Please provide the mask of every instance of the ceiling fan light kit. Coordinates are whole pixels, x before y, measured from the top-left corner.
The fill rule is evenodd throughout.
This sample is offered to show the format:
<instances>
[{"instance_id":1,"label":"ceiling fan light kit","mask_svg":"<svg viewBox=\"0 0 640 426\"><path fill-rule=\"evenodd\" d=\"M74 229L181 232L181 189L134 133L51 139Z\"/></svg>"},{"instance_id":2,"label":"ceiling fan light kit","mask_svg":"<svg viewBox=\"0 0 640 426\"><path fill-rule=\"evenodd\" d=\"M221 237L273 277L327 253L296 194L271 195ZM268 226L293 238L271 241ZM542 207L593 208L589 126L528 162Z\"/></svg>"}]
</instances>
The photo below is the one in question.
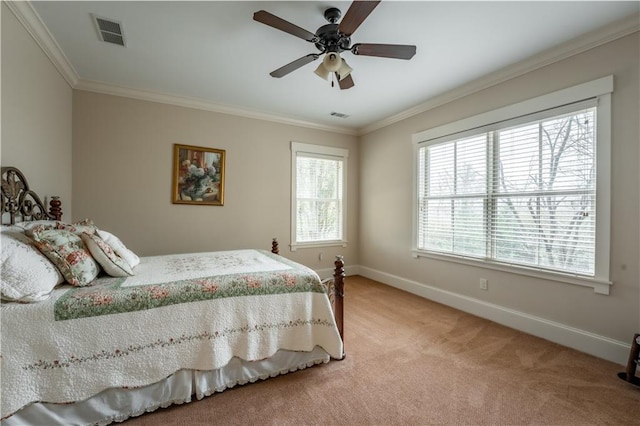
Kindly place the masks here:
<instances>
[{"instance_id":1,"label":"ceiling fan light kit","mask_svg":"<svg viewBox=\"0 0 640 426\"><path fill-rule=\"evenodd\" d=\"M280 78L317 59L324 54L322 62L314 72L323 79L328 80L333 72L339 83L340 89L344 90L354 86L351 74L353 70L339 54L348 51L355 55L384 57L409 60L416 54L416 46L410 45L381 44L359 43L351 46L351 36L381 1L354 1L350 6L341 22L337 23L342 14L340 10L332 7L325 10L324 17L330 23L320 27L315 34L308 31L270 13L263 10L254 13L253 19L264 24L313 43L320 52L304 56L270 73L271 77Z\"/></svg>"},{"instance_id":2,"label":"ceiling fan light kit","mask_svg":"<svg viewBox=\"0 0 640 426\"><path fill-rule=\"evenodd\" d=\"M325 55L325 57L314 72L321 78L325 80L330 80L331 74L334 73L338 81L342 81L350 75L353 70L344 59L343 59L336 53L332 52Z\"/></svg>"}]
</instances>

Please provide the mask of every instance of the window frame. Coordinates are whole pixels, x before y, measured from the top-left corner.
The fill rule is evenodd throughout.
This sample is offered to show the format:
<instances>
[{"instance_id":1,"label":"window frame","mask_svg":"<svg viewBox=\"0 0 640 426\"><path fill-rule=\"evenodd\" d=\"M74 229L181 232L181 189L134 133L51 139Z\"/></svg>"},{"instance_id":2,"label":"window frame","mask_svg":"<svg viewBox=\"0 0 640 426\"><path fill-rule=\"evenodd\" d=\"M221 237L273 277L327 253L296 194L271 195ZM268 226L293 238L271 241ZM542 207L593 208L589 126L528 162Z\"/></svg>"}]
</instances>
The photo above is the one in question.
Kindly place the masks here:
<instances>
[{"instance_id":1,"label":"window frame","mask_svg":"<svg viewBox=\"0 0 640 426\"><path fill-rule=\"evenodd\" d=\"M347 184L348 149L296 142L291 142L291 236L290 247L292 251L303 248L312 248L338 246L346 247L348 242L347 237ZM298 156L334 159L342 162L342 197L341 208L342 234L340 238L335 240L328 240L312 242L297 242L297 160Z\"/></svg>"},{"instance_id":2,"label":"window frame","mask_svg":"<svg viewBox=\"0 0 640 426\"><path fill-rule=\"evenodd\" d=\"M610 280L610 231L611 139L611 94L613 90L613 76L609 75L592 81L567 88L521 102L414 134L412 140L414 148L413 229L412 254L414 258L425 257L476 266L593 288L596 293L608 295L612 284ZM460 255L435 252L418 249L419 227L419 149L425 146L441 142L446 139L452 140L474 132L478 132L516 120L521 117L542 114L551 109L556 109L569 104L579 103L595 98L597 103L596 138L596 223L595 246L595 272L594 277L576 274L551 271L534 267L515 265L492 260L485 260Z\"/></svg>"}]
</instances>

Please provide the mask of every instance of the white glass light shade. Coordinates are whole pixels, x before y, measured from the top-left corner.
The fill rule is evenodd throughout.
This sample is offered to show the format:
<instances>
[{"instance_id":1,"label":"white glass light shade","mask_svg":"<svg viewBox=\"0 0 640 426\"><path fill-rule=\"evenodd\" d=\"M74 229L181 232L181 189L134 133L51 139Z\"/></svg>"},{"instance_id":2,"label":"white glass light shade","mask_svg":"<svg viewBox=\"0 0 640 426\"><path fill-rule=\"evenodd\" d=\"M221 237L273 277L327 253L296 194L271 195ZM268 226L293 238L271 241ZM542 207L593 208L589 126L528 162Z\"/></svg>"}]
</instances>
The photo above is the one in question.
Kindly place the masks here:
<instances>
[{"instance_id":1,"label":"white glass light shade","mask_svg":"<svg viewBox=\"0 0 640 426\"><path fill-rule=\"evenodd\" d=\"M337 52L330 52L325 55L323 60L323 64L328 72L337 72L340 68L342 64L342 60L340 56Z\"/></svg>"},{"instance_id":2,"label":"white glass light shade","mask_svg":"<svg viewBox=\"0 0 640 426\"><path fill-rule=\"evenodd\" d=\"M314 72L315 72L315 74L322 78L329 81L330 73L326 68L322 62L321 62Z\"/></svg>"},{"instance_id":3,"label":"white glass light shade","mask_svg":"<svg viewBox=\"0 0 640 426\"><path fill-rule=\"evenodd\" d=\"M337 70L338 78L341 81L349 75L353 70L346 62L344 59L342 59L340 68Z\"/></svg>"}]
</instances>

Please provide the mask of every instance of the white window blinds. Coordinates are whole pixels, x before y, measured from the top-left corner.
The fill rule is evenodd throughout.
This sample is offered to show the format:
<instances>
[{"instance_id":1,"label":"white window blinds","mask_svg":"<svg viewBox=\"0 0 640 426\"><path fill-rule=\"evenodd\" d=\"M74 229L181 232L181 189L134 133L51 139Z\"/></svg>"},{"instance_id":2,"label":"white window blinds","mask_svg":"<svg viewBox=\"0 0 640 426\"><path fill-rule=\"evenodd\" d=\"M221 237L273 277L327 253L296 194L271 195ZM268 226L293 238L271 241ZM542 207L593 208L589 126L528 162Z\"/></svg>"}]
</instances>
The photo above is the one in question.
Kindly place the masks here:
<instances>
[{"instance_id":1,"label":"white window blinds","mask_svg":"<svg viewBox=\"0 0 640 426\"><path fill-rule=\"evenodd\" d=\"M486 245L486 235L483 230L485 221L483 217L484 203L487 193L487 169L486 158L487 150L486 135L479 135L431 146L420 150L420 168L424 173L419 182L422 199L420 215L420 248L442 252L484 257Z\"/></svg>"},{"instance_id":2,"label":"white window blinds","mask_svg":"<svg viewBox=\"0 0 640 426\"><path fill-rule=\"evenodd\" d=\"M418 147L418 224L417 249L593 277L595 268L596 172L596 100L594 99L458 133L422 144Z\"/></svg>"},{"instance_id":3,"label":"white window blinds","mask_svg":"<svg viewBox=\"0 0 640 426\"><path fill-rule=\"evenodd\" d=\"M496 132L496 157L497 161L491 215L493 247L494 256L497 260L593 276L595 264L595 206L596 200L595 107Z\"/></svg>"}]
</instances>

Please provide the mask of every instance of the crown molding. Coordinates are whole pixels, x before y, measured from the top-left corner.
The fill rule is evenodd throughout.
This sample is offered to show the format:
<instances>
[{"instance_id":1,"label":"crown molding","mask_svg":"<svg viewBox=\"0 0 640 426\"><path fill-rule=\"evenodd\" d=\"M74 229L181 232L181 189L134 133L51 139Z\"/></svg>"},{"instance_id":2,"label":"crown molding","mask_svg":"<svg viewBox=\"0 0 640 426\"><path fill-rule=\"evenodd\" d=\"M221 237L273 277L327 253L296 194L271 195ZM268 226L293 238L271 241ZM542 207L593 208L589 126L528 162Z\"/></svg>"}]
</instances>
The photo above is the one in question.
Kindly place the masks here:
<instances>
[{"instance_id":1,"label":"crown molding","mask_svg":"<svg viewBox=\"0 0 640 426\"><path fill-rule=\"evenodd\" d=\"M436 96L421 104L360 129L357 135L361 136L409 118L445 104L480 91L546 66L634 33L640 30L640 14L637 13L547 50L541 53L492 73L440 95Z\"/></svg>"},{"instance_id":2,"label":"crown molding","mask_svg":"<svg viewBox=\"0 0 640 426\"><path fill-rule=\"evenodd\" d=\"M284 116L281 116L235 106L217 104L203 99L187 97L168 93L131 88L97 81L87 80L79 80L73 89L87 91L154 102L232 115L284 124L343 134L357 136L357 130L334 126L325 125Z\"/></svg>"},{"instance_id":3,"label":"crown molding","mask_svg":"<svg viewBox=\"0 0 640 426\"><path fill-rule=\"evenodd\" d=\"M72 88L77 84L79 78L78 74L52 35L44 24L39 16L29 1L4 1L3 1L47 56L58 71L66 81Z\"/></svg>"},{"instance_id":4,"label":"crown molding","mask_svg":"<svg viewBox=\"0 0 640 426\"><path fill-rule=\"evenodd\" d=\"M29 1L3 1L9 8L49 58L58 71L72 88L77 89L204 110L262 120L349 135L361 136L425 112L429 110L525 74L553 63L570 57L636 32L640 30L640 12L545 51L539 54L519 62L430 99L425 102L357 130L336 126L331 126L234 106L216 104L202 99L185 97L172 94L129 88L96 81L80 80L78 74Z\"/></svg>"},{"instance_id":5,"label":"crown molding","mask_svg":"<svg viewBox=\"0 0 640 426\"><path fill-rule=\"evenodd\" d=\"M341 127L325 125L283 116L232 106L216 104L202 99L192 98L165 93L137 89L119 86L107 83L80 79L78 74L29 1L3 1L40 47L71 88L167 104L245 117L290 125L356 136L358 130Z\"/></svg>"}]
</instances>

